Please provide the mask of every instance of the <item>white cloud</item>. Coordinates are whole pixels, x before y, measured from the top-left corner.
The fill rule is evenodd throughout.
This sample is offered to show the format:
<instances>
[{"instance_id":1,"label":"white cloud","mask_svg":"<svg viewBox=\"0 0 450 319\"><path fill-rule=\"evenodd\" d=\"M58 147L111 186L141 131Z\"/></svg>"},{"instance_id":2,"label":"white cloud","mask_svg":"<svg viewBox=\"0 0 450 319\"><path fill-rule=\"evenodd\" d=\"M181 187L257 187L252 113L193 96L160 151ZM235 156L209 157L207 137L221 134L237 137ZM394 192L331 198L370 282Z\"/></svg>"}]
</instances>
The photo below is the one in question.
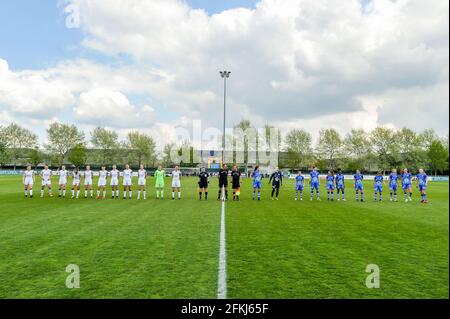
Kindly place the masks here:
<instances>
[{"instance_id":1,"label":"white cloud","mask_svg":"<svg viewBox=\"0 0 450 319\"><path fill-rule=\"evenodd\" d=\"M16 72L10 71L7 62L4 60L0 59L0 105L1 109L7 109L12 113L40 118L45 118L54 112L58 112L71 106L75 100L70 90L62 83L56 82L41 75L31 72Z\"/></svg>"},{"instance_id":2,"label":"white cloud","mask_svg":"<svg viewBox=\"0 0 450 319\"><path fill-rule=\"evenodd\" d=\"M345 1L335 2L311 0L262 0L255 9L232 9L210 16L201 10L192 10L184 2L174 0L101 2L89 0L74 0L80 7L84 30L88 35L83 45L111 55L122 53L132 56L139 65L154 65L171 79L159 94L174 111L181 109L194 113L212 103L219 103L221 99L214 95L209 101L202 101L200 97L202 92L220 92L217 70L222 67L229 67L234 72L230 84L230 92L237 104L246 105L267 119L311 118L332 113L361 111L365 107L358 102L357 96L382 94L393 89L411 89L411 95L417 86L433 86L448 82L448 26L448 2L424 3L418 0L405 1L375 0L365 13L359 1Z\"/></svg>"},{"instance_id":3,"label":"white cloud","mask_svg":"<svg viewBox=\"0 0 450 319\"><path fill-rule=\"evenodd\" d=\"M164 131L168 141L175 138L174 129L177 125L187 127L192 119L203 119L203 126L222 126L222 84L218 71L224 68L232 70L228 93L228 122L230 126L243 118L250 119L258 127L270 122L284 128L299 126L315 132L322 127L334 127L344 134L352 127L370 129L378 125L408 126L418 130L432 126L442 133L448 132L448 47L448 1L425 2L421 0L373 0L363 9L360 1L300 0L261 0L254 9L238 8L211 15L202 10L193 10L182 0L133 0L121 1L71 0L80 8L81 26L85 35L82 45L87 48L119 59L123 55L127 56L126 63L113 66L87 60L62 61L51 69L12 72L4 60L0 61L0 110L14 116L53 116L73 108L73 118L77 123L87 125L105 125L125 131L135 128ZM130 102L133 95L145 95L151 103L136 105ZM154 110L144 104L151 104Z\"/></svg>"},{"instance_id":4,"label":"white cloud","mask_svg":"<svg viewBox=\"0 0 450 319\"><path fill-rule=\"evenodd\" d=\"M95 89L87 92L81 93L74 109L75 115L79 123L103 126L110 126L122 128L134 128L147 127L153 123L155 118L155 113L153 108L147 105L139 108L131 104L127 97L120 92L106 89Z\"/></svg>"}]
</instances>

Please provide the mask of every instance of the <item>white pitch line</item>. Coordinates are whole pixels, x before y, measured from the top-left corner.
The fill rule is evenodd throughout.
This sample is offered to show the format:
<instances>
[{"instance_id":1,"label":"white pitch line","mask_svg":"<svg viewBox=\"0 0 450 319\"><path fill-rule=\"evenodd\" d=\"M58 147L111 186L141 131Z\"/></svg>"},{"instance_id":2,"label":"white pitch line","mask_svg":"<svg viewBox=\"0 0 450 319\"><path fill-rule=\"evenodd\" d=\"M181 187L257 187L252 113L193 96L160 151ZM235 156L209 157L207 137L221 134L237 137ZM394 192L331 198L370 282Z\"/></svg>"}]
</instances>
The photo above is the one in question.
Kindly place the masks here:
<instances>
[{"instance_id":1,"label":"white pitch line","mask_svg":"<svg viewBox=\"0 0 450 319\"><path fill-rule=\"evenodd\" d=\"M227 299L227 276L226 253L226 239L225 216L225 202L223 199L222 202L221 217L220 240L219 263L218 278L218 299Z\"/></svg>"}]
</instances>

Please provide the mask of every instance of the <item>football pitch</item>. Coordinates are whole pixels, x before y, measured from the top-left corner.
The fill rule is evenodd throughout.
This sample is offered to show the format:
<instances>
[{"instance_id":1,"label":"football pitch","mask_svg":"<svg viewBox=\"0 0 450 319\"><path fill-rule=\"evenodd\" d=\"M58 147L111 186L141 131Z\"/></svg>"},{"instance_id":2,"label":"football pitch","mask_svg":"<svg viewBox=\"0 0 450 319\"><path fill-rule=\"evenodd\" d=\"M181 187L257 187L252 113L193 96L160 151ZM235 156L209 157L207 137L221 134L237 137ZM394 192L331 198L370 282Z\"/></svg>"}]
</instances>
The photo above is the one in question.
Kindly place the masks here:
<instances>
[{"instance_id":1,"label":"football pitch","mask_svg":"<svg viewBox=\"0 0 450 319\"><path fill-rule=\"evenodd\" d=\"M208 201L198 201L195 178L183 178L183 199L172 201L168 180L164 200L154 199L154 179L149 179L149 195L146 201L115 199L99 200L81 198L77 200L57 198L39 198L39 181L35 186L33 199L24 198L20 177L0 176L0 298L217 298L221 218L222 203L217 201L217 181L212 179ZM449 202L448 183L430 183L428 191L430 204L420 204L418 190L414 189L413 202L404 203L400 194L398 203L389 202L387 189L382 203L374 202L371 182L366 182L366 203L356 202L347 181L347 202L327 202L325 190L321 184L322 201L309 201L309 194L305 193L303 202L293 200L294 180L285 181L278 201L269 201L270 189L266 179L261 202L251 200L251 180L244 179L240 202L228 201L225 205L226 227L226 242L227 298L449 298ZM366 288L366 266L374 263L380 268L380 289ZM66 288L66 267L71 263L80 267L80 289Z\"/></svg>"}]
</instances>

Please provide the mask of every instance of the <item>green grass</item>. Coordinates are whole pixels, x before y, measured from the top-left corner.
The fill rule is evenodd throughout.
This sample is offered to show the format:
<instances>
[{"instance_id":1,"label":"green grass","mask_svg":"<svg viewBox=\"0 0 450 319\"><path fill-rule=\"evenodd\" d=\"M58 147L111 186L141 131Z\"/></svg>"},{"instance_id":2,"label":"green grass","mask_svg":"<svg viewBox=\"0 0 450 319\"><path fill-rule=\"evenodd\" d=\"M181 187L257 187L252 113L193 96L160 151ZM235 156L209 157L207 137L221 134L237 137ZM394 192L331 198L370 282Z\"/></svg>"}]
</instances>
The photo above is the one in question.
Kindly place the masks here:
<instances>
[{"instance_id":1,"label":"green grass","mask_svg":"<svg viewBox=\"0 0 450 319\"><path fill-rule=\"evenodd\" d=\"M184 197L182 201L173 201L167 198L171 191L166 187L166 200L158 201L153 198L153 180L148 181L151 189L148 201L110 200L39 198L38 186L33 199L24 199L20 178L0 176L0 298L216 298L221 204L215 200L217 181L212 181L210 200L198 202L195 179L184 179ZM268 201L269 187L264 185L263 202L251 201L250 181L244 180L241 202L227 202L226 207L228 290L228 298L448 298L449 206L448 183L431 183L429 189L430 204L424 205L419 204L417 189L412 203L372 202L371 185L367 185L366 203L355 203L353 192L348 191L347 202L310 202L307 194L303 202L293 201L293 181L288 181L282 190L279 202ZM65 288L66 273L64 268L69 264L78 264L81 271L81 288L72 290ZM381 289L367 289L365 285L367 264L377 264L381 271Z\"/></svg>"}]
</instances>

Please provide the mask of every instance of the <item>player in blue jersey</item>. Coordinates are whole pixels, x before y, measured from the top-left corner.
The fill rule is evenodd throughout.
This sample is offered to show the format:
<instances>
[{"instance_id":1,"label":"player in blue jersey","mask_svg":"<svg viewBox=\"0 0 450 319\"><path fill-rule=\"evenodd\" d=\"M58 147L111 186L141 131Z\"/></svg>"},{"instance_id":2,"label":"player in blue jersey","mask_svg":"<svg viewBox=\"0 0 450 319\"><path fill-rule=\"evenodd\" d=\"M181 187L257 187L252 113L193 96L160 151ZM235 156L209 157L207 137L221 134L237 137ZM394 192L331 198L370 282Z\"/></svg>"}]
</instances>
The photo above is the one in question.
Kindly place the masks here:
<instances>
[{"instance_id":1,"label":"player in blue jersey","mask_svg":"<svg viewBox=\"0 0 450 319\"><path fill-rule=\"evenodd\" d=\"M428 178L426 174L422 168L419 169L419 175L418 173L416 177L417 179L417 187L418 187L421 194L421 203L428 203L427 194L426 192L428 184Z\"/></svg>"},{"instance_id":2,"label":"player in blue jersey","mask_svg":"<svg viewBox=\"0 0 450 319\"><path fill-rule=\"evenodd\" d=\"M364 177L359 170L357 170L355 175L354 176L354 184L356 195L356 201L359 201L359 194L360 196L360 201L363 202L364 200L364 190L363 181Z\"/></svg>"},{"instance_id":3,"label":"player in blue jersey","mask_svg":"<svg viewBox=\"0 0 450 319\"><path fill-rule=\"evenodd\" d=\"M405 168L401 176L402 182L402 188L404 192L404 194L405 202L412 201L412 174L408 172L408 170L409 169Z\"/></svg>"},{"instance_id":4,"label":"player in blue jersey","mask_svg":"<svg viewBox=\"0 0 450 319\"><path fill-rule=\"evenodd\" d=\"M272 186L271 199L274 200L274 195L276 196L275 199L278 200L279 192L281 185L282 187L283 179L283 175L281 171L277 168L276 169L271 175L269 181L269 186L272 181Z\"/></svg>"},{"instance_id":5,"label":"player in blue jersey","mask_svg":"<svg viewBox=\"0 0 450 319\"><path fill-rule=\"evenodd\" d=\"M382 196L384 180L383 174L380 170L377 175L374 178L374 185L373 183L374 189L374 201L378 201L377 200L381 202L382 200ZM377 197L377 193L378 195L378 200Z\"/></svg>"},{"instance_id":6,"label":"player in blue jersey","mask_svg":"<svg viewBox=\"0 0 450 319\"><path fill-rule=\"evenodd\" d=\"M305 177L303 176L301 171L298 171L298 173L295 179L296 181L296 191L295 200L298 200L299 192L300 194L300 201L304 200L303 199L304 180Z\"/></svg>"},{"instance_id":7,"label":"player in blue jersey","mask_svg":"<svg viewBox=\"0 0 450 319\"><path fill-rule=\"evenodd\" d=\"M254 201L256 197L256 193L257 191L258 199L259 201L261 198L262 177L262 175L259 169L259 166L256 166L252 175L253 179L253 199Z\"/></svg>"},{"instance_id":8,"label":"player in blue jersey","mask_svg":"<svg viewBox=\"0 0 450 319\"><path fill-rule=\"evenodd\" d=\"M339 195L341 192L341 198L344 202L345 200L345 178L343 174L341 169L339 169L337 174L335 177L335 183L337 191L337 198L338 202L340 200Z\"/></svg>"},{"instance_id":9,"label":"player in blue jersey","mask_svg":"<svg viewBox=\"0 0 450 319\"><path fill-rule=\"evenodd\" d=\"M316 192L317 200L321 201L320 200L320 196L319 185L320 173L318 172L316 167L314 166L312 171L310 173L310 189L311 187L310 199L312 202L314 195L314 191Z\"/></svg>"},{"instance_id":10,"label":"player in blue jersey","mask_svg":"<svg viewBox=\"0 0 450 319\"><path fill-rule=\"evenodd\" d=\"M335 179L334 172L332 171L328 171L328 175L326 177L326 181L327 199L329 201L334 201L334 195L335 183Z\"/></svg>"},{"instance_id":11,"label":"player in blue jersey","mask_svg":"<svg viewBox=\"0 0 450 319\"><path fill-rule=\"evenodd\" d=\"M389 181L390 197L390 201L394 201L396 202L398 201L397 196L398 181L399 177L397 173L397 169L393 169L390 175L389 176Z\"/></svg>"}]
</instances>

